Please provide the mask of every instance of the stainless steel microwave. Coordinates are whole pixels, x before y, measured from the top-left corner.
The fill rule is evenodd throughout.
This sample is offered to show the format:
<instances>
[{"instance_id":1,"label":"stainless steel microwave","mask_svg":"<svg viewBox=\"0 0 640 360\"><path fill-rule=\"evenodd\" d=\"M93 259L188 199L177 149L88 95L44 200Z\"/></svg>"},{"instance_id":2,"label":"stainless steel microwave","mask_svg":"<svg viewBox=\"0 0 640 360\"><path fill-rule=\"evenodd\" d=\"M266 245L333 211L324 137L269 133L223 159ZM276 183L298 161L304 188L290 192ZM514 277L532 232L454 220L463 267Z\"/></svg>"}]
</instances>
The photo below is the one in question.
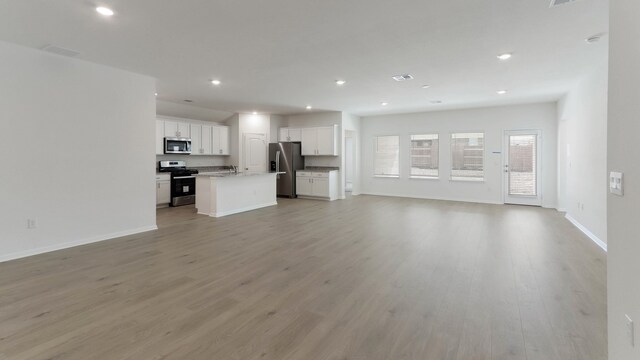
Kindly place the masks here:
<instances>
[{"instance_id":1,"label":"stainless steel microwave","mask_svg":"<svg viewBox=\"0 0 640 360\"><path fill-rule=\"evenodd\" d=\"M190 138L164 137L164 154L191 154L192 150L192 144Z\"/></svg>"}]
</instances>

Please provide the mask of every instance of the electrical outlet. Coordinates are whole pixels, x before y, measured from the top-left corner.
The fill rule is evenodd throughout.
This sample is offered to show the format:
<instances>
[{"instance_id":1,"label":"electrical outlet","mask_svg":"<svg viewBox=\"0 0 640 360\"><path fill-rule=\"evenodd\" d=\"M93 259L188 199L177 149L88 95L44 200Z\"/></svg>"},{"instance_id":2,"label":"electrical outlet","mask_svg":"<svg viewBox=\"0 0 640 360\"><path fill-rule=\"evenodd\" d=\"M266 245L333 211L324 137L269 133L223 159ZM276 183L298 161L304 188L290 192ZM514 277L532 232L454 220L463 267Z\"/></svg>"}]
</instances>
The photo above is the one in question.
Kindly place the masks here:
<instances>
[{"instance_id":1,"label":"electrical outlet","mask_svg":"<svg viewBox=\"0 0 640 360\"><path fill-rule=\"evenodd\" d=\"M609 192L615 195L622 196L624 195L624 189L623 174L620 172L612 172L610 173L609 184Z\"/></svg>"},{"instance_id":2,"label":"electrical outlet","mask_svg":"<svg viewBox=\"0 0 640 360\"><path fill-rule=\"evenodd\" d=\"M625 315L626 320L627 334L631 346L634 347L635 345L635 338L634 323L632 319L627 315Z\"/></svg>"},{"instance_id":3,"label":"electrical outlet","mask_svg":"<svg viewBox=\"0 0 640 360\"><path fill-rule=\"evenodd\" d=\"M30 218L28 219L27 220L27 229L36 229L37 227L37 223L35 218Z\"/></svg>"}]
</instances>

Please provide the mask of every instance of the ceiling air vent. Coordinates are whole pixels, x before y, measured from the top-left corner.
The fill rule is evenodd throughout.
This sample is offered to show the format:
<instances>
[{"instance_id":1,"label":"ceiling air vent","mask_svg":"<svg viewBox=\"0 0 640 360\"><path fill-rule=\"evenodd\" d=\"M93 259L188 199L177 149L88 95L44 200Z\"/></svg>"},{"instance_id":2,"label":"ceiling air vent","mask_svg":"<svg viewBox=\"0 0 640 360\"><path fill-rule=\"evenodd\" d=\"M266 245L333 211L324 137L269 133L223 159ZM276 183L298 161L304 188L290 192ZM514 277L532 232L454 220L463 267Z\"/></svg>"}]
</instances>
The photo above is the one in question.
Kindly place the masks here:
<instances>
[{"instance_id":1,"label":"ceiling air vent","mask_svg":"<svg viewBox=\"0 0 640 360\"><path fill-rule=\"evenodd\" d=\"M68 57L76 57L81 54L80 53L80 52L60 47L53 45L47 45L41 48L41 49L45 51Z\"/></svg>"},{"instance_id":2,"label":"ceiling air vent","mask_svg":"<svg viewBox=\"0 0 640 360\"><path fill-rule=\"evenodd\" d=\"M571 3L578 1L579 0L551 0L550 5L550 7L554 7L566 4Z\"/></svg>"},{"instance_id":3,"label":"ceiling air vent","mask_svg":"<svg viewBox=\"0 0 640 360\"><path fill-rule=\"evenodd\" d=\"M413 76L409 74L403 74L401 75L396 75L392 77L395 81L401 81L412 80L413 78Z\"/></svg>"}]
</instances>

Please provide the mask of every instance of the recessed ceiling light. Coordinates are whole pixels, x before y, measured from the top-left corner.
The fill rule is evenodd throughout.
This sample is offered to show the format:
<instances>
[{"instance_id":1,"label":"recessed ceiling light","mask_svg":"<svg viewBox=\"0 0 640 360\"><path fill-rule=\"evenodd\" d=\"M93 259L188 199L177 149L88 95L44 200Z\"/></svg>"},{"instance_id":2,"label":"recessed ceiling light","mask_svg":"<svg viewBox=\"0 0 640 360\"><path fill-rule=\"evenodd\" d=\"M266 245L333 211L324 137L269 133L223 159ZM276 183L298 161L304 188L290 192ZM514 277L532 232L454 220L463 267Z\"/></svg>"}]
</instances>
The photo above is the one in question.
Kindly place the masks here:
<instances>
[{"instance_id":1,"label":"recessed ceiling light","mask_svg":"<svg viewBox=\"0 0 640 360\"><path fill-rule=\"evenodd\" d=\"M96 10L98 13L104 16L112 16L114 15L114 11L106 7L97 7Z\"/></svg>"},{"instance_id":2,"label":"recessed ceiling light","mask_svg":"<svg viewBox=\"0 0 640 360\"><path fill-rule=\"evenodd\" d=\"M427 89L431 87L430 85L423 85L422 87L423 89Z\"/></svg>"},{"instance_id":3,"label":"recessed ceiling light","mask_svg":"<svg viewBox=\"0 0 640 360\"><path fill-rule=\"evenodd\" d=\"M216 86L221 84L221 81L216 79L212 80L211 81L211 82L213 85L217 85Z\"/></svg>"},{"instance_id":4,"label":"recessed ceiling light","mask_svg":"<svg viewBox=\"0 0 640 360\"><path fill-rule=\"evenodd\" d=\"M311 105L307 105L306 108L307 110L311 110L312 108L312 106Z\"/></svg>"},{"instance_id":5,"label":"recessed ceiling light","mask_svg":"<svg viewBox=\"0 0 640 360\"><path fill-rule=\"evenodd\" d=\"M156 98L158 95L157 91L155 94Z\"/></svg>"},{"instance_id":6,"label":"recessed ceiling light","mask_svg":"<svg viewBox=\"0 0 640 360\"><path fill-rule=\"evenodd\" d=\"M388 104L388 102L383 102L382 101L381 106L387 106Z\"/></svg>"},{"instance_id":7,"label":"recessed ceiling light","mask_svg":"<svg viewBox=\"0 0 640 360\"><path fill-rule=\"evenodd\" d=\"M508 91L506 90L498 90L496 93L500 95L508 94L507 93Z\"/></svg>"},{"instance_id":8,"label":"recessed ceiling light","mask_svg":"<svg viewBox=\"0 0 640 360\"><path fill-rule=\"evenodd\" d=\"M510 59L513 55L512 53L505 53L497 56L498 59L502 61L505 61Z\"/></svg>"},{"instance_id":9,"label":"recessed ceiling light","mask_svg":"<svg viewBox=\"0 0 640 360\"><path fill-rule=\"evenodd\" d=\"M255 111L251 113L254 115L257 115L259 113Z\"/></svg>"},{"instance_id":10,"label":"recessed ceiling light","mask_svg":"<svg viewBox=\"0 0 640 360\"><path fill-rule=\"evenodd\" d=\"M183 101L188 103L192 103L194 101L190 99L184 99Z\"/></svg>"},{"instance_id":11,"label":"recessed ceiling light","mask_svg":"<svg viewBox=\"0 0 640 360\"><path fill-rule=\"evenodd\" d=\"M336 80L335 83L339 86L341 86L347 83L346 82L345 80Z\"/></svg>"}]
</instances>

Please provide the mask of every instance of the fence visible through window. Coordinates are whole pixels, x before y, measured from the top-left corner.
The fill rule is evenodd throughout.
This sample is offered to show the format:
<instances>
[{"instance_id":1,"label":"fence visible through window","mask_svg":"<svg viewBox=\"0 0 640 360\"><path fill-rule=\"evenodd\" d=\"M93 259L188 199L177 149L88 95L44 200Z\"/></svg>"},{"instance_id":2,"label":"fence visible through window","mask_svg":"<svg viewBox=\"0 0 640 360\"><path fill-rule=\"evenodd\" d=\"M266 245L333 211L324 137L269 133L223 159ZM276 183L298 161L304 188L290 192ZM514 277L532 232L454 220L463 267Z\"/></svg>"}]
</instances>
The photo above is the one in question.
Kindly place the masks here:
<instances>
[{"instance_id":1,"label":"fence visible through window","mask_svg":"<svg viewBox=\"0 0 640 360\"><path fill-rule=\"evenodd\" d=\"M423 135L411 135L410 161L411 165L410 177L434 178L438 178L439 174L439 141L438 134L427 134Z\"/></svg>"},{"instance_id":2,"label":"fence visible through window","mask_svg":"<svg viewBox=\"0 0 640 360\"><path fill-rule=\"evenodd\" d=\"M484 133L453 133L451 136L451 154L452 158L451 171L451 180L471 180L480 181L484 180Z\"/></svg>"},{"instance_id":3,"label":"fence visible through window","mask_svg":"<svg viewBox=\"0 0 640 360\"><path fill-rule=\"evenodd\" d=\"M508 183L510 195L533 196L537 196L537 178L536 174L537 166L537 136L533 134L529 135L513 135L509 136L509 155L508 164L509 170Z\"/></svg>"}]
</instances>

